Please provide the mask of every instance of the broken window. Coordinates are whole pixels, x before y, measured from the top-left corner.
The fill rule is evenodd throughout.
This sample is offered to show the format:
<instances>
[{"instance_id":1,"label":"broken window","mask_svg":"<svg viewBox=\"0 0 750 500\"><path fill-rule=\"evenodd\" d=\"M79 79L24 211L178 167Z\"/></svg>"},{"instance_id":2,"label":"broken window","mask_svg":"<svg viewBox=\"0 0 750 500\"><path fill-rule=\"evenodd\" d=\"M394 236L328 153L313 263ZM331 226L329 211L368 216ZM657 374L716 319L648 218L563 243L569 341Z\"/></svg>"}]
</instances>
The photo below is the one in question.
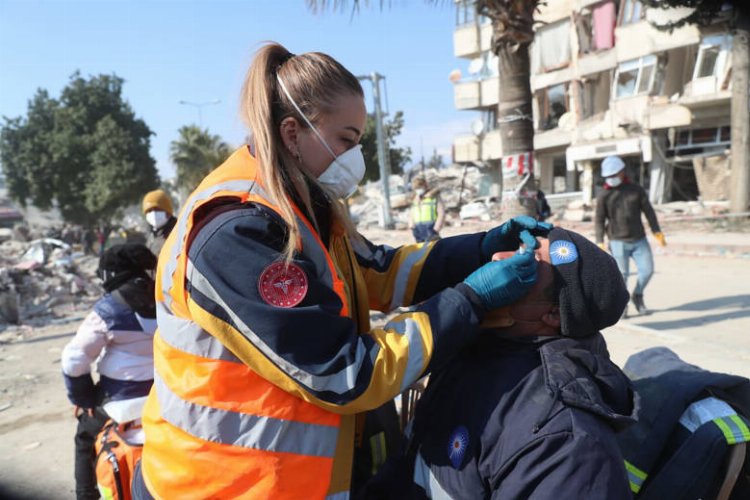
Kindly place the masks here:
<instances>
[{"instance_id":1,"label":"broken window","mask_svg":"<svg viewBox=\"0 0 750 500\"><path fill-rule=\"evenodd\" d=\"M644 18L645 8L641 2L637 0L623 0L620 7L620 17L618 25L622 26L638 22Z\"/></svg>"},{"instance_id":2,"label":"broken window","mask_svg":"<svg viewBox=\"0 0 750 500\"><path fill-rule=\"evenodd\" d=\"M596 5L582 9L575 17L576 26L579 44L579 53L584 54L592 51L609 49L614 47L614 31L616 19L616 8L613 0L607 0Z\"/></svg>"},{"instance_id":3,"label":"broken window","mask_svg":"<svg viewBox=\"0 0 750 500\"><path fill-rule=\"evenodd\" d=\"M558 84L538 91L539 113L540 113L539 128L543 130L549 130L557 127L560 119L568 110L567 84Z\"/></svg>"},{"instance_id":4,"label":"broken window","mask_svg":"<svg viewBox=\"0 0 750 500\"><path fill-rule=\"evenodd\" d=\"M615 94L616 98L621 98L650 93L654 83L656 72L657 58L653 55L649 55L638 59L624 62L619 65L616 71L615 84Z\"/></svg>"},{"instance_id":5,"label":"broken window","mask_svg":"<svg viewBox=\"0 0 750 500\"><path fill-rule=\"evenodd\" d=\"M570 40L570 20L568 19L556 23L552 23L537 31L534 40L532 47L532 69L534 73L539 73L552 70L559 69L568 65L571 57Z\"/></svg>"},{"instance_id":6,"label":"broken window","mask_svg":"<svg viewBox=\"0 0 750 500\"><path fill-rule=\"evenodd\" d=\"M603 72L586 77L581 80L581 106L582 118L586 119L599 113L605 112L609 107L611 83L611 78L609 72Z\"/></svg>"},{"instance_id":7,"label":"broken window","mask_svg":"<svg viewBox=\"0 0 750 500\"><path fill-rule=\"evenodd\" d=\"M699 47L693 79L714 76L721 76L726 62L727 54L729 50L729 38L724 34L704 37Z\"/></svg>"}]
</instances>

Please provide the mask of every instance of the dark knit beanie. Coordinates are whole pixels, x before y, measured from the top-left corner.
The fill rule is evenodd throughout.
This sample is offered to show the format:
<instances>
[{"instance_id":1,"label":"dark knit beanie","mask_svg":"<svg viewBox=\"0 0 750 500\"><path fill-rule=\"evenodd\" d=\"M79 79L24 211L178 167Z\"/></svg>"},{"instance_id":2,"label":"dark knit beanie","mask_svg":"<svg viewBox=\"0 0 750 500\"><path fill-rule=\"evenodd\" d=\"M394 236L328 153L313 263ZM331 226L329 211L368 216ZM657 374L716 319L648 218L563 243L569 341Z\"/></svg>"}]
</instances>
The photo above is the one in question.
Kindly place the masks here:
<instances>
[{"instance_id":1,"label":"dark knit beanie","mask_svg":"<svg viewBox=\"0 0 750 500\"><path fill-rule=\"evenodd\" d=\"M148 277L147 271L155 269L157 261L156 257L145 245L130 243L115 245L105 251L100 260L97 273L106 291L112 291L131 279L137 277Z\"/></svg>"},{"instance_id":2,"label":"dark knit beanie","mask_svg":"<svg viewBox=\"0 0 750 500\"><path fill-rule=\"evenodd\" d=\"M556 227L548 234L550 258L555 274L555 286L558 293L561 319L561 334L570 337L583 337L588 336L616 323L620 318L630 298L625 283L615 261L609 254L581 235L571 231Z\"/></svg>"}]
</instances>

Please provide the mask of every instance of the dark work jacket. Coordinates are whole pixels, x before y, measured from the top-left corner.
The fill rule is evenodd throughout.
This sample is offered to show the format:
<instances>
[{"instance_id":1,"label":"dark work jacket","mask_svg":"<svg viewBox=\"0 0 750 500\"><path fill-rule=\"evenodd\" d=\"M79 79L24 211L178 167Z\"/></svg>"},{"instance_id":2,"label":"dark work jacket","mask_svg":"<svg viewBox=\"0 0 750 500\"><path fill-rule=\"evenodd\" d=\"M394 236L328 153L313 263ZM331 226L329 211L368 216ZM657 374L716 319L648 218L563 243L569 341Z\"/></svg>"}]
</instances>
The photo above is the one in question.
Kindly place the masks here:
<instances>
[{"instance_id":1,"label":"dark work jacket","mask_svg":"<svg viewBox=\"0 0 750 500\"><path fill-rule=\"evenodd\" d=\"M727 402L740 414L745 428L749 425L745 417L750 416L750 380L739 376L707 371L687 363L666 347L655 347L633 354L623 368L641 397L641 409L638 423L618 435L618 441L630 468L640 472L639 476L630 476L639 492L638 499L682 499L715 498L725 474L725 461L730 445L718 424L714 426L714 419L717 415L705 410L700 414L706 425L699 424L691 431L681 421L685 411L694 402L711 397ZM732 498L750 498L750 467L746 467L734 489ZM733 428L738 424L730 422L729 426Z\"/></svg>"},{"instance_id":2,"label":"dark work jacket","mask_svg":"<svg viewBox=\"0 0 750 500\"><path fill-rule=\"evenodd\" d=\"M622 456L615 440L615 431L634 423L637 403L628 378L610 361L602 335L579 339L557 337L536 341L512 341L486 333L446 368L433 376L417 408L415 419L408 431L411 437L400 457L388 463L368 488L365 498L491 498L514 499L543 498L631 498Z\"/></svg>"},{"instance_id":3,"label":"dark work jacket","mask_svg":"<svg viewBox=\"0 0 750 500\"><path fill-rule=\"evenodd\" d=\"M661 231L654 211L647 194L641 186L626 181L614 188L606 188L598 195L595 216L596 238L597 243L603 242L605 231L610 240L634 242L646 237L641 217L641 212L645 215L653 233Z\"/></svg>"}]
</instances>

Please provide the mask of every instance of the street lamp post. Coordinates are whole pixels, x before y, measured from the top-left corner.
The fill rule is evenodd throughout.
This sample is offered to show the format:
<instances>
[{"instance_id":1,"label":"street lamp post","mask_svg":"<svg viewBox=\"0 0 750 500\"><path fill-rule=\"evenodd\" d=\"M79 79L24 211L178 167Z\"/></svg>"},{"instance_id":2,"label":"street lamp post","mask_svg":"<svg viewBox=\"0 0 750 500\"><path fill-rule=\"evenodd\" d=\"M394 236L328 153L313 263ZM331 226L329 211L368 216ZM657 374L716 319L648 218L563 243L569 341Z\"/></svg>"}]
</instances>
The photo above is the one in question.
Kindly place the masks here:
<instances>
[{"instance_id":1,"label":"street lamp post","mask_svg":"<svg viewBox=\"0 0 750 500\"><path fill-rule=\"evenodd\" d=\"M193 106L197 108L199 121L198 124L202 129L202 108L206 106L219 104L221 102L220 99L214 99L214 100L202 102L195 102L183 100L179 100L179 104L184 105Z\"/></svg>"},{"instance_id":2,"label":"street lamp post","mask_svg":"<svg viewBox=\"0 0 750 500\"><path fill-rule=\"evenodd\" d=\"M383 114L381 106L380 93L380 81L386 78L382 75L374 72L370 75L364 75L356 77L360 80L369 80L373 86L373 94L375 113L375 119L378 157L380 178L382 183L384 203L382 208L383 212L383 228L392 228L392 222L390 205L389 180L390 173L389 156L386 144L386 139L383 128Z\"/></svg>"}]
</instances>

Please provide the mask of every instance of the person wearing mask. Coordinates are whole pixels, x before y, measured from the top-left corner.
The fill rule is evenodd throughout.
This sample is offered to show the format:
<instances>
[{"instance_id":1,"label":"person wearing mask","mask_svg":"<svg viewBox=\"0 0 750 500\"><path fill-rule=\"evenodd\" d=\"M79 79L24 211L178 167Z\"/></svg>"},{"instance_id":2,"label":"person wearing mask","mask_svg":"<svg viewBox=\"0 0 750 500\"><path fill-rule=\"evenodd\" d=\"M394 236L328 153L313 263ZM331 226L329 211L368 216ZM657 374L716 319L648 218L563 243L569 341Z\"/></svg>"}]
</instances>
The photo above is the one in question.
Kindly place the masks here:
<instances>
[{"instance_id":1,"label":"person wearing mask","mask_svg":"<svg viewBox=\"0 0 750 500\"><path fill-rule=\"evenodd\" d=\"M174 211L172 201L165 191L159 189L148 192L144 197L142 203L142 211L151 231L147 245L152 252L158 257L162 247L166 239L174 227L177 220L173 213Z\"/></svg>"},{"instance_id":2,"label":"person wearing mask","mask_svg":"<svg viewBox=\"0 0 750 500\"><path fill-rule=\"evenodd\" d=\"M353 193L366 171L359 142L365 127L364 93L356 77L333 58L317 51L295 56L279 44L269 43L258 50L248 71L241 97L241 113L252 131L251 141L205 178L188 200L162 251L157 270L156 287L158 329L154 341L155 382L142 415L146 439L133 487L134 498L349 498L359 452L357 447L370 411L389 402L425 373L447 362L452 354L476 336L485 310L508 304L525 294L535 282L537 264L531 252L500 262L489 261L495 251L517 249L522 242L535 247L535 235L545 235L551 227L526 217L509 221L488 232L397 248L374 245L356 232L342 201ZM377 329L370 326L369 309L388 311L404 306L413 306Z\"/></svg>"},{"instance_id":3,"label":"person wearing mask","mask_svg":"<svg viewBox=\"0 0 750 500\"><path fill-rule=\"evenodd\" d=\"M156 266L156 257L142 244L123 244L110 247L101 257L97 273L106 292L96 303L62 353L62 371L69 399L73 405L78 424L75 440L75 467L76 495L79 500L99 498L94 467L94 441L108 418L120 418L122 423L138 418L140 408L153 383L153 336L156 326L153 272ZM98 383L94 383L91 374L91 366L96 363L99 376Z\"/></svg>"},{"instance_id":4,"label":"person wearing mask","mask_svg":"<svg viewBox=\"0 0 750 500\"><path fill-rule=\"evenodd\" d=\"M601 163L601 174L605 181L604 189L597 198L595 217L596 242L602 249L606 249L604 242L605 232L609 240L609 248L626 282L629 276L629 262L632 257L636 265L638 273L636 285L631 295L631 300L639 314L648 314L649 311L644 302L644 291L654 272L653 256L651 248L646 236L640 213L645 215L655 238L660 246L666 246L666 239L660 228L656 215L645 191L641 186L631 182L626 175L624 162L619 156L608 156ZM627 308L623 314L627 317Z\"/></svg>"},{"instance_id":5,"label":"person wearing mask","mask_svg":"<svg viewBox=\"0 0 750 500\"><path fill-rule=\"evenodd\" d=\"M444 223L445 213L444 205L440 197L438 189L428 190L428 185L426 180L423 176L418 176L412 181L412 185L414 192L409 226L417 243L422 242L436 240L440 238L439 233Z\"/></svg>"},{"instance_id":6,"label":"person wearing mask","mask_svg":"<svg viewBox=\"0 0 750 500\"><path fill-rule=\"evenodd\" d=\"M617 322L628 301L628 293L614 259L578 233L555 227L535 252L539 261L537 282L529 293L509 306L485 315L485 331L447 366L434 372L407 429L407 440L399 457L389 460L378 475L369 483L360 498L418 499L429 498L480 499L577 498L631 499L627 472L615 433L634 423L640 406L626 375L610 360L601 330ZM497 253L494 258L503 260L513 253Z\"/></svg>"}]
</instances>

